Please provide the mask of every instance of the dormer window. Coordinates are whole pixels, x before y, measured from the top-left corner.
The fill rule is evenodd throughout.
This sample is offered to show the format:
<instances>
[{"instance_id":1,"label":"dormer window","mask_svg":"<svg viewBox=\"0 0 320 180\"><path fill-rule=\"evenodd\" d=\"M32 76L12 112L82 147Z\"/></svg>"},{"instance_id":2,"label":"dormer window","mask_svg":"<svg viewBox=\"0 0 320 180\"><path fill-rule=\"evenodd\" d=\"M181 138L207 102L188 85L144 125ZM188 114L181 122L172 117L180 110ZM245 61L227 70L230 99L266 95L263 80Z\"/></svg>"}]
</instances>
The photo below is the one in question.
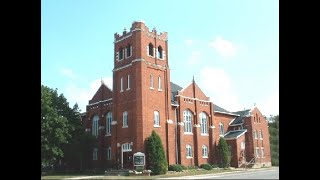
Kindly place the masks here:
<instances>
[{"instance_id":1,"label":"dormer window","mask_svg":"<svg viewBox=\"0 0 320 180\"><path fill-rule=\"evenodd\" d=\"M153 51L154 47L152 43L149 43L148 48L148 55L150 56L154 56L154 55Z\"/></svg>"},{"instance_id":2,"label":"dormer window","mask_svg":"<svg viewBox=\"0 0 320 180\"><path fill-rule=\"evenodd\" d=\"M163 50L161 46L159 46L158 49L157 53L157 57L160 59L163 59Z\"/></svg>"}]
</instances>

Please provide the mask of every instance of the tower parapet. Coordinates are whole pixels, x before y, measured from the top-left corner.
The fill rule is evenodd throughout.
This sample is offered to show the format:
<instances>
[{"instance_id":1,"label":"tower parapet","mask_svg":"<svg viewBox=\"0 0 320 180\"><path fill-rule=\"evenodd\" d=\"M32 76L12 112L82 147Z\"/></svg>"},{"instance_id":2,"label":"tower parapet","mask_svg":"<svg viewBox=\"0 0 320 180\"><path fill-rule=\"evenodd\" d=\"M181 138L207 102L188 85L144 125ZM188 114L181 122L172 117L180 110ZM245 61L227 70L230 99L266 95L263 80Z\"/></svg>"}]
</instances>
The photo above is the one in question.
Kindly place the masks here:
<instances>
[{"instance_id":1,"label":"tower parapet","mask_svg":"<svg viewBox=\"0 0 320 180\"><path fill-rule=\"evenodd\" d=\"M132 24L132 25L129 32L128 33L126 29L125 28L122 35L118 34L120 33L115 33L114 36L114 43L120 42L121 41L131 36L134 31L140 31L144 32L149 36L155 38L155 37L160 40L165 41L167 41L167 32L160 32L160 34L157 34L157 32L156 28L153 28L152 31L149 31L149 28L146 26L144 21L134 21Z\"/></svg>"}]
</instances>

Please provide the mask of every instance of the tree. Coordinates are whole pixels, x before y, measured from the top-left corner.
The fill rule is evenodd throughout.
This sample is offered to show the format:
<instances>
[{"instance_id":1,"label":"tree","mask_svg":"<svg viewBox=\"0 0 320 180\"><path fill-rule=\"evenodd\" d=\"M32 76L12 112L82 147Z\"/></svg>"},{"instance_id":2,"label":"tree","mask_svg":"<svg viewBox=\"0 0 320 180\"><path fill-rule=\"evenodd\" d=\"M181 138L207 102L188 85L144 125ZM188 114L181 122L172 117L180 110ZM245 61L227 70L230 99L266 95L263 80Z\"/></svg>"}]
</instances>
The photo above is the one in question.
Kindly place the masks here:
<instances>
[{"instance_id":1,"label":"tree","mask_svg":"<svg viewBox=\"0 0 320 180\"><path fill-rule=\"evenodd\" d=\"M271 158L271 162L273 166L279 166L279 115L277 115L273 117L270 118L272 119L270 123L269 121L269 126L270 142Z\"/></svg>"},{"instance_id":2,"label":"tree","mask_svg":"<svg viewBox=\"0 0 320 180\"><path fill-rule=\"evenodd\" d=\"M82 166L84 163L83 157L86 157L92 150L95 140L91 134L87 134L84 128L81 124L81 118L80 111L76 103L71 109L67 100L62 93L58 96L57 89L54 90L48 87L41 85L41 146L42 164L47 165L52 165L56 164L60 160L67 164L68 168L82 170Z\"/></svg>"},{"instance_id":3,"label":"tree","mask_svg":"<svg viewBox=\"0 0 320 180\"><path fill-rule=\"evenodd\" d=\"M223 137L220 137L219 144L220 145L218 145L221 157L221 166L224 168L228 168L230 166L231 156L231 150L230 150L228 145L226 141Z\"/></svg>"},{"instance_id":4,"label":"tree","mask_svg":"<svg viewBox=\"0 0 320 180\"><path fill-rule=\"evenodd\" d=\"M68 131L69 127L68 123L67 118L63 116L58 114L53 101L57 96L57 91L49 88L45 86L41 86L41 162L43 166L52 165L58 159L63 156L62 145L67 143L70 136Z\"/></svg>"},{"instance_id":5,"label":"tree","mask_svg":"<svg viewBox=\"0 0 320 180\"><path fill-rule=\"evenodd\" d=\"M153 172L150 174L154 175L165 174L167 173L168 166L165 155L164 150L160 136L153 130L151 136L150 135L147 139L146 153L147 151L147 161L148 169L149 169Z\"/></svg>"}]
</instances>

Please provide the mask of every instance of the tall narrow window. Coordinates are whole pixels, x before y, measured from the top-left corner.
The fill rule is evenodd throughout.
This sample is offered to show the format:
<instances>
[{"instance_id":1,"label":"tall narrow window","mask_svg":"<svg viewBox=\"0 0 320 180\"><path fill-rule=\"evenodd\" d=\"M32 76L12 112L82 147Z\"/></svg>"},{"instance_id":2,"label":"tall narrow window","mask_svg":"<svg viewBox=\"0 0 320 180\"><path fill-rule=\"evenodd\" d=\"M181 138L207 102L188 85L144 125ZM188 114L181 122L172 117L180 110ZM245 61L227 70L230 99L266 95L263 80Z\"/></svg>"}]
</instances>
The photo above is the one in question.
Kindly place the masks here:
<instances>
[{"instance_id":1,"label":"tall narrow window","mask_svg":"<svg viewBox=\"0 0 320 180\"><path fill-rule=\"evenodd\" d=\"M188 158L192 157L192 149L191 145L187 144L189 145L186 145L186 156L187 158L190 157Z\"/></svg>"},{"instance_id":2,"label":"tall narrow window","mask_svg":"<svg viewBox=\"0 0 320 180\"><path fill-rule=\"evenodd\" d=\"M261 129L260 132L260 139L263 139L263 134Z\"/></svg>"},{"instance_id":3,"label":"tall narrow window","mask_svg":"<svg viewBox=\"0 0 320 180\"><path fill-rule=\"evenodd\" d=\"M256 147L256 158L259 158L259 147Z\"/></svg>"},{"instance_id":4,"label":"tall narrow window","mask_svg":"<svg viewBox=\"0 0 320 180\"><path fill-rule=\"evenodd\" d=\"M127 78L127 90L131 89L130 88L130 75L128 75Z\"/></svg>"},{"instance_id":5,"label":"tall narrow window","mask_svg":"<svg viewBox=\"0 0 320 180\"><path fill-rule=\"evenodd\" d=\"M107 135L111 135L111 130L112 116L112 112L108 112L106 118L106 133Z\"/></svg>"},{"instance_id":6,"label":"tall narrow window","mask_svg":"<svg viewBox=\"0 0 320 180\"><path fill-rule=\"evenodd\" d=\"M163 59L163 51L161 46L158 47L157 57L161 59Z\"/></svg>"},{"instance_id":7,"label":"tall narrow window","mask_svg":"<svg viewBox=\"0 0 320 180\"><path fill-rule=\"evenodd\" d=\"M124 49L121 47L119 50L119 60L122 60L124 56Z\"/></svg>"},{"instance_id":8,"label":"tall narrow window","mask_svg":"<svg viewBox=\"0 0 320 180\"><path fill-rule=\"evenodd\" d=\"M123 111L123 127L128 127L128 114L126 110L124 113Z\"/></svg>"},{"instance_id":9,"label":"tall narrow window","mask_svg":"<svg viewBox=\"0 0 320 180\"><path fill-rule=\"evenodd\" d=\"M207 115L203 112L201 112L200 115L200 123L201 121L200 126L201 130L201 134L208 134L208 128L207 119Z\"/></svg>"},{"instance_id":10,"label":"tall narrow window","mask_svg":"<svg viewBox=\"0 0 320 180\"><path fill-rule=\"evenodd\" d=\"M241 143L241 149L245 149L245 142L243 140Z\"/></svg>"},{"instance_id":11,"label":"tall narrow window","mask_svg":"<svg viewBox=\"0 0 320 180\"><path fill-rule=\"evenodd\" d=\"M161 77L159 75L158 80L158 90L162 90L161 83Z\"/></svg>"},{"instance_id":12,"label":"tall narrow window","mask_svg":"<svg viewBox=\"0 0 320 180\"><path fill-rule=\"evenodd\" d=\"M132 54L132 47L129 43L126 48L126 58L130 57Z\"/></svg>"},{"instance_id":13,"label":"tall narrow window","mask_svg":"<svg viewBox=\"0 0 320 180\"><path fill-rule=\"evenodd\" d=\"M154 111L154 127L160 127L160 116L158 111Z\"/></svg>"},{"instance_id":14,"label":"tall narrow window","mask_svg":"<svg viewBox=\"0 0 320 180\"><path fill-rule=\"evenodd\" d=\"M120 92L124 91L123 90L123 77L121 77L120 82Z\"/></svg>"},{"instance_id":15,"label":"tall narrow window","mask_svg":"<svg viewBox=\"0 0 320 180\"><path fill-rule=\"evenodd\" d=\"M225 135L224 134L224 127L223 123L219 123L220 135L221 136Z\"/></svg>"},{"instance_id":16,"label":"tall narrow window","mask_svg":"<svg viewBox=\"0 0 320 180\"><path fill-rule=\"evenodd\" d=\"M107 150L107 160L111 160L111 147L108 147Z\"/></svg>"},{"instance_id":17,"label":"tall narrow window","mask_svg":"<svg viewBox=\"0 0 320 180\"><path fill-rule=\"evenodd\" d=\"M261 147L261 157L264 158L265 156L264 147Z\"/></svg>"},{"instance_id":18,"label":"tall narrow window","mask_svg":"<svg viewBox=\"0 0 320 180\"><path fill-rule=\"evenodd\" d=\"M184 119L184 132L187 133L192 133L192 115L191 111L187 110L186 109L183 113Z\"/></svg>"},{"instance_id":19,"label":"tall narrow window","mask_svg":"<svg viewBox=\"0 0 320 180\"><path fill-rule=\"evenodd\" d=\"M154 56L154 55L153 51L154 47L152 43L149 43L148 48L148 55L150 56Z\"/></svg>"},{"instance_id":20,"label":"tall narrow window","mask_svg":"<svg viewBox=\"0 0 320 180\"><path fill-rule=\"evenodd\" d=\"M151 73L150 78L150 88L153 89L154 89L153 82L153 75Z\"/></svg>"},{"instance_id":21,"label":"tall narrow window","mask_svg":"<svg viewBox=\"0 0 320 180\"><path fill-rule=\"evenodd\" d=\"M255 129L254 132L254 138L257 139L258 139L257 135L257 131Z\"/></svg>"},{"instance_id":22,"label":"tall narrow window","mask_svg":"<svg viewBox=\"0 0 320 180\"><path fill-rule=\"evenodd\" d=\"M93 117L92 126L92 135L96 136L97 138L98 135L99 130L98 132L99 129L99 117L100 116L96 115Z\"/></svg>"},{"instance_id":23,"label":"tall narrow window","mask_svg":"<svg viewBox=\"0 0 320 180\"><path fill-rule=\"evenodd\" d=\"M93 151L93 160L97 160L98 158L98 148L94 148Z\"/></svg>"},{"instance_id":24,"label":"tall narrow window","mask_svg":"<svg viewBox=\"0 0 320 180\"><path fill-rule=\"evenodd\" d=\"M205 145L203 145L202 148L202 156L204 157L208 157L208 147Z\"/></svg>"}]
</instances>

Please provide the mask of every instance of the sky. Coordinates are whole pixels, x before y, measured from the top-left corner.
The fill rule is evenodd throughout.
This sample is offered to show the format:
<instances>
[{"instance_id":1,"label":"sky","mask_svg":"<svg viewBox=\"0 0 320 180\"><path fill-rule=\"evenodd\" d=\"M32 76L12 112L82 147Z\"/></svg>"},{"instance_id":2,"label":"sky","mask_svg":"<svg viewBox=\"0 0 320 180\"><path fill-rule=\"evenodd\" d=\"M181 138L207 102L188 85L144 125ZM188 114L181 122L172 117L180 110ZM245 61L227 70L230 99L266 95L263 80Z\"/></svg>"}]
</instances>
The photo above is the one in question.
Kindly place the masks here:
<instances>
[{"instance_id":1,"label":"sky","mask_svg":"<svg viewBox=\"0 0 320 180\"><path fill-rule=\"evenodd\" d=\"M66 97L71 107L77 102L82 112L85 112L86 106L101 84L101 79L112 89L112 74L114 55L114 33L122 34L124 28L129 29L134 21L144 21L150 30L155 27L158 32L168 32L168 58L171 71L171 81L183 87L189 85L194 77L197 84L213 103L232 112L251 108L257 106L264 116L279 115L279 0L187 0L136 1L128 0L115 1L107 0L41 0L41 84L57 90Z\"/></svg>"}]
</instances>

